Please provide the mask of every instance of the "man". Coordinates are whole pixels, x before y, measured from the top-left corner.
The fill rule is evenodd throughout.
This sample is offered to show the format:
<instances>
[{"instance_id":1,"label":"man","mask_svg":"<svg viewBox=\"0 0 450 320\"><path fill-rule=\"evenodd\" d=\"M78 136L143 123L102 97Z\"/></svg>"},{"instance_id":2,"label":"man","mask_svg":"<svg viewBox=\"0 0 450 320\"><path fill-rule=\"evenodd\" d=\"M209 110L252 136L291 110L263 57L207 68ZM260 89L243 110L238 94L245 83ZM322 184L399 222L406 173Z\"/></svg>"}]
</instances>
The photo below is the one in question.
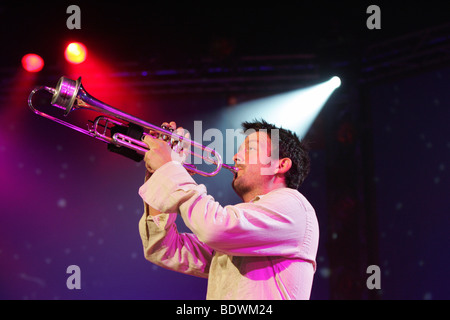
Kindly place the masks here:
<instances>
[{"instance_id":1,"label":"man","mask_svg":"<svg viewBox=\"0 0 450 320\"><path fill-rule=\"evenodd\" d=\"M239 171L235 175L232 184L235 191L242 199L243 203L223 207L207 194L205 186L196 184L190 175L178 161L172 161L171 150L166 142L147 136L144 140L150 148L145 157L146 167L152 174L138 192L145 202L145 212L139 224L146 258L155 264L182 273L208 278L207 299L309 299L316 265L315 261L318 245L319 232L317 219L313 207L297 190L309 171L309 159L303 145L296 135L287 130L278 128L263 121L243 124L243 128L248 134L233 159ZM178 234L175 221L179 214L193 234ZM172 122L171 126L175 129L176 124Z\"/></svg>"}]
</instances>

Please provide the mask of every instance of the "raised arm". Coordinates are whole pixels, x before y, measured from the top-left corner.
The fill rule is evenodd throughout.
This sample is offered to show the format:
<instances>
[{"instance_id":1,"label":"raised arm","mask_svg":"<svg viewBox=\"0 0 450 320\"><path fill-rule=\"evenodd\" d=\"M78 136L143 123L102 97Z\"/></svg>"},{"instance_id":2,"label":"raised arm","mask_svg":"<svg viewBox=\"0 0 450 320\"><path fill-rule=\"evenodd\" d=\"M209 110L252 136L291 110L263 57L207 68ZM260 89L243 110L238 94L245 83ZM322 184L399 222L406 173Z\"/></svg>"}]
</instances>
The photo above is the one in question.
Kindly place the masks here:
<instances>
[{"instance_id":1,"label":"raised arm","mask_svg":"<svg viewBox=\"0 0 450 320\"><path fill-rule=\"evenodd\" d=\"M155 209L144 203L144 213L139 222L139 230L146 259L157 265L170 270L205 278L208 276L209 269L213 253L213 250L200 241L194 234L178 233L177 227L175 222L177 214L162 213ZM146 181L150 176L148 174Z\"/></svg>"}]
</instances>

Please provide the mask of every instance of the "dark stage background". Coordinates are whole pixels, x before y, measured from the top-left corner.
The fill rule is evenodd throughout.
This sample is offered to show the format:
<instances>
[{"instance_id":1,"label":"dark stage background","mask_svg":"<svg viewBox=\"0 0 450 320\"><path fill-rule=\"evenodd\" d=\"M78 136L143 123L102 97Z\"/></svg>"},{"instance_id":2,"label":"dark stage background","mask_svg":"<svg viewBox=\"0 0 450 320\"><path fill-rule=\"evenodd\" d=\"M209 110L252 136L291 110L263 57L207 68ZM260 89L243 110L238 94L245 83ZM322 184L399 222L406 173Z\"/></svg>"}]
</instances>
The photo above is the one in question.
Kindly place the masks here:
<instances>
[{"instance_id":1,"label":"dark stage background","mask_svg":"<svg viewBox=\"0 0 450 320\"><path fill-rule=\"evenodd\" d=\"M238 129L242 119L225 117L239 103L320 83L335 74L342 78L342 85L329 99L306 136L311 146L312 171L300 190L310 201L317 211L321 234L312 299L450 299L447 271L449 243L450 97L450 23L444 2L436 1L399 5L391 2L309 1L271 5L229 3L166 5L119 2L78 2L81 12L81 30L69 30L66 25L68 1L49 2L0 4L1 38L0 97L0 299L205 299L207 281L155 267L144 259L137 227L144 207L137 192L144 179L144 165L107 151L105 144L31 113L27 105L28 94L37 85L55 86L59 76L82 77L84 88L95 97L156 125L171 119L191 131L195 120L201 120L203 128ZM239 202L231 188L231 173L222 171L216 178L195 177L223 205ZM80 66L68 66L63 57L64 46L71 41L81 41L88 46L88 60ZM21 57L32 51L45 59L45 68L38 74L25 73L20 64ZM381 30L368 30L366 7L376 3L381 9ZM366 285L368 265L378 265L381 271L381 289L369 290ZM66 285L69 265L78 265L81 270L81 290L69 290ZM50 96L42 94L35 100L43 106ZM178 219L180 231L189 232Z\"/></svg>"}]
</instances>

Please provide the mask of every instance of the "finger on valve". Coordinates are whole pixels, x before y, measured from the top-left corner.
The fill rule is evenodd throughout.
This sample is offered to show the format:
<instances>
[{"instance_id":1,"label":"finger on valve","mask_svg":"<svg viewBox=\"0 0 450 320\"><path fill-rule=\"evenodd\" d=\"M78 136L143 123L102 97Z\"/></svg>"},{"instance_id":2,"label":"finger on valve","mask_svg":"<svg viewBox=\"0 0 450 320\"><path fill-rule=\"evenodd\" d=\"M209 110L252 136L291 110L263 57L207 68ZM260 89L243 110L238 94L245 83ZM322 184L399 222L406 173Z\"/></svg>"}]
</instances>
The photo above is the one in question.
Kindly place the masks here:
<instances>
[{"instance_id":1,"label":"finger on valve","mask_svg":"<svg viewBox=\"0 0 450 320\"><path fill-rule=\"evenodd\" d=\"M159 138L163 140L168 141L169 139L169 137L163 134L156 130L150 129L149 128L149 132L144 134L141 140L143 141L145 137L145 135L149 135L153 137L154 138ZM164 122L163 124L162 122L161 128L172 132L174 131L176 124L175 122L171 122L170 124L166 122Z\"/></svg>"}]
</instances>

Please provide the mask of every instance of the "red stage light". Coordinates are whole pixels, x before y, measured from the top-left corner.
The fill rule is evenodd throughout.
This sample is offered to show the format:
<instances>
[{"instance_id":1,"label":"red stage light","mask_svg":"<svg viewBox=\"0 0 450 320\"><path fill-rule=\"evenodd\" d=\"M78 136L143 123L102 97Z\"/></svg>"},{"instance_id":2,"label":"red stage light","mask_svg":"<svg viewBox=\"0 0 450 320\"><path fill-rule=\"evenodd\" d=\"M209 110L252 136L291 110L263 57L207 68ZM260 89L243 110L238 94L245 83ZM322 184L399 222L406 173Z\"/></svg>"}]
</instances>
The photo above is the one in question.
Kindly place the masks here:
<instances>
[{"instance_id":1,"label":"red stage light","mask_svg":"<svg viewBox=\"0 0 450 320\"><path fill-rule=\"evenodd\" d=\"M87 54L87 50L85 46L81 43L77 42L71 42L66 48L65 53L65 57L68 62L75 64L79 64L85 61L86 59Z\"/></svg>"},{"instance_id":2,"label":"red stage light","mask_svg":"<svg viewBox=\"0 0 450 320\"><path fill-rule=\"evenodd\" d=\"M29 72L38 72L42 70L44 65L44 61L39 55L35 54L26 54L21 60L23 68Z\"/></svg>"}]
</instances>

